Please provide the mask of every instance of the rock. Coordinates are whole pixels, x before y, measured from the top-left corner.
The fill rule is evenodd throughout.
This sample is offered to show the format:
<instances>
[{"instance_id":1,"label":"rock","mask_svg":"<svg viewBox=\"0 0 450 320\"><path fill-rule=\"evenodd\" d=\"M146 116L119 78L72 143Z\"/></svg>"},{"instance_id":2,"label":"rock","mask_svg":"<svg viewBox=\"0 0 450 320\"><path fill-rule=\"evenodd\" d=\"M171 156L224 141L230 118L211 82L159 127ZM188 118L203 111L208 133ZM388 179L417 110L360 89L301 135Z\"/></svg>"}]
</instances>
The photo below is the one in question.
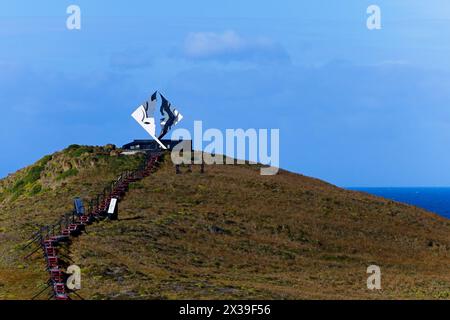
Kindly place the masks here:
<instances>
[{"instance_id":1,"label":"rock","mask_svg":"<svg viewBox=\"0 0 450 320\"><path fill-rule=\"evenodd\" d=\"M120 155L121 153L121 151L119 150L111 150L110 152L110 156L115 157Z\"/></svg>"},{"instance_id":2,"label":"rock","mask_svg":"<svg viewBox=\"0 0 450 320\"><path fill-rule=\"evenodd\" d=\"M226 230L220 227L213 225L208 228L208 229L211 233L218 234L222 234L229 233Z\"/></svg>"},{"instance_id":3,"label":"rock","mask_svg":"<svg viewBox=\"0 0 450 320\"><path fill-rule=\"evenodd\" d=\"M113 144L108 144L104 146L105 151L106 151L110 152L116 150L116 146Z\"/></svg>"}]
</instances>

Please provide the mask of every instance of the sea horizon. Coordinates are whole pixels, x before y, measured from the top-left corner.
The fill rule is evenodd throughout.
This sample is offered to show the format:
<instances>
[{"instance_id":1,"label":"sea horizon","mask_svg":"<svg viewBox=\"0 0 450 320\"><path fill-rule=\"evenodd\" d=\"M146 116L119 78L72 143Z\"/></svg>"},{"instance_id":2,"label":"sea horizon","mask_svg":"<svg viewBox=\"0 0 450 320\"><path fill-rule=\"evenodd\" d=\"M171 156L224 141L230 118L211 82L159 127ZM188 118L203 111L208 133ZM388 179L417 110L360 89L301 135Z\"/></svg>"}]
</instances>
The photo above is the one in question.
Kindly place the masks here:
<instances>
[{"instance_id":1,"label":"sea horizon","mask_svg":"<svg viewBox=\"0 0 450 320\"><path fill-rule=\"evenodd\" d=\"M418 207L450 219L450 187L412 187L347 187L348 190L364 192L395 201Z\"/></svg>"}]
</instances>

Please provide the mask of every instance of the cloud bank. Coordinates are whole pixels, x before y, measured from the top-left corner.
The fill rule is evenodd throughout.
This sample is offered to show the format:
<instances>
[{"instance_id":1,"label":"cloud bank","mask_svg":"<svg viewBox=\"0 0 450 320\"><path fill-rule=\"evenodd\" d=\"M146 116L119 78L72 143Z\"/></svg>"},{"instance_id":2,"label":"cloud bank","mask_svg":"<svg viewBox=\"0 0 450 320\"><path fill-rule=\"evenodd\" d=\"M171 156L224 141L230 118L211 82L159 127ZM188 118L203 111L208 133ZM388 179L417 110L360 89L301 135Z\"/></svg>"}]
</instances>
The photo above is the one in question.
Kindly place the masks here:
<instances>
[{"instance_id":1,"label":"cloud bank","mask_svg":"<svg viewBox=\"0 0 450 320\"><path fill-rule=\"evenodd\" d=\"M247 61L271 63L289 63L290 59L289 55L281 45L268 38L263 37L251 38L244 37L233 31L226 31L222 33L208 32L190 32L185 39L183 50L185 57L193 59L202 60L239 61Z\"/></svg>"}]
</instances>

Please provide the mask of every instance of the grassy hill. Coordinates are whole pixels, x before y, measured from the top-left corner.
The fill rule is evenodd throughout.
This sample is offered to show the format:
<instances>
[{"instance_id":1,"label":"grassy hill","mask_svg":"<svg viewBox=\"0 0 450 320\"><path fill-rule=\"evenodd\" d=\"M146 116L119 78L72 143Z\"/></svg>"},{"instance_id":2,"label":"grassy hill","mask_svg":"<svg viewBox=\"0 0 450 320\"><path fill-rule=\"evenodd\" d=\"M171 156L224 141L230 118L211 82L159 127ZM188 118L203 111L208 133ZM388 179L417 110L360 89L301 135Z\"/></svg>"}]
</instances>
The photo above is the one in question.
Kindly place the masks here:
<instances>
[{"instance_id":1,"label":"grassy hill","mask_svg":"<svg viewBox=\"0 0 450 320\"><path fill-rule=\"evenodd\" d=\"M321 181L281 170L277 176L260 176L258 165L229 165L207 166L205 175L196 166L190 174L185 167L182 174L176 175L169 156L155 174L131 186L131 190L120 204L119 221L98 223L88 226L87 233L74 240L68 253L72 262L82 267L82 288L79 294L87 299L233 299L237 298L300 299L343 299L450 298L450 221L420 209L362 193L344 190ZM0 181L0 298L28 298L39 290L47 279L43 259L38 255L27 261L21 259L25 253L20 247L39 224L51 223L71 207L72 197L79 196L87 198L102 190L104 185L125 169L135 167L142 160L137 156L119 156L113 146L101 147L72 146ZM382 273L382 291L369 291L366 286L366 268L372 264L380 265Z\"/></svg>"},{"instance_id":2,"label":"grassy hill","mask_svg":"<svg viewBox=\"0 0 450 320\"><path fill-rule=\"evenodd\" d=\"M47 280L48 274L44 271L45 265L42 256L37 255L30 259L24 261L23 257L29 252L21 249L30 235L38 230L40 226L56 222L61 215L72 210L73 206L72 202L74 197L89 198L102 191L106 184L114 179L122 172L138 166L142 162L142 157L118 157L119 151L113 146L97 147L72 145L60 152L44 157L35 164L19 171L0 181L0 299L28 299L41 288Z\"/></svg>"}]
</instances>

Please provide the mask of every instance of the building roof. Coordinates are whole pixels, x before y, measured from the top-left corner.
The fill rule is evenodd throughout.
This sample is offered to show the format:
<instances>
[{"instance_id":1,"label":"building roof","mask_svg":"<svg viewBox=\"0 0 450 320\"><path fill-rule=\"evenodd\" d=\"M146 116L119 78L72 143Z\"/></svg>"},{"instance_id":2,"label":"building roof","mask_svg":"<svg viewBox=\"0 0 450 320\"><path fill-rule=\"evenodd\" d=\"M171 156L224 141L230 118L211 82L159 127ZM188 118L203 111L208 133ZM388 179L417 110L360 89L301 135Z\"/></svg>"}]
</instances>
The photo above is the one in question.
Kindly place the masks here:
<instances>
[{"instance_id":1,"label":"building roof","mask_svg":"<svg viewBox=\"0 0 450 320\"><path fill-rule=\"evenodd\" d=\"M154 140L148 139L137 139L125 145L124 144L122 148L126 150L134 149L143 150L151 150L160 149L160 146L158 142ZM192 140L178 140L162 139L161 142L162 143L170 149L171 149L176 145L183 141L189 141L192 145Z\"/></svg>"}]
</instances>

